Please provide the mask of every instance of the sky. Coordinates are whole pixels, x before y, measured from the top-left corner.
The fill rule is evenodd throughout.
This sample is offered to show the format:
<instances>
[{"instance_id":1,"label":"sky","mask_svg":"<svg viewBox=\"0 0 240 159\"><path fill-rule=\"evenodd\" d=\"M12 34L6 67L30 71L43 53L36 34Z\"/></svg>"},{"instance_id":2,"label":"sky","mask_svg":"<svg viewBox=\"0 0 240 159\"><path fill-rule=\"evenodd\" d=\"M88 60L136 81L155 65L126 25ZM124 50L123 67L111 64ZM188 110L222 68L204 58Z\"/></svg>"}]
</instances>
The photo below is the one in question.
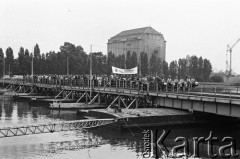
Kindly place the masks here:
<instances>
[{"instance_id":1,"label":"sky","mask_svg":"<svg viewBox=\"0 0 240 159\"><path fill-rule=\"evenodd\" d=\"M240 0L0 0L0 47L5 51L7 47L12 47L16 58L20 47L23 47L31 52L36 42L39 46L42 54L51 51L59 51L60 46L65 42L69 42L77 46L81 45L88 54L90 51L90 45L92 44L93 51L100 51L106 54L107 48L107 42L109 38L125 30L150 26L164 35L165 40L167 41L166 52L166 61L168 62L191 55L201 56L210 60L213 66L214 71L226 70L226 52L228 43L231 47L240 37ZM233 61L232 68L235 72L240 73L240 41L232 50Z\"/></svg>"}]
</instances>

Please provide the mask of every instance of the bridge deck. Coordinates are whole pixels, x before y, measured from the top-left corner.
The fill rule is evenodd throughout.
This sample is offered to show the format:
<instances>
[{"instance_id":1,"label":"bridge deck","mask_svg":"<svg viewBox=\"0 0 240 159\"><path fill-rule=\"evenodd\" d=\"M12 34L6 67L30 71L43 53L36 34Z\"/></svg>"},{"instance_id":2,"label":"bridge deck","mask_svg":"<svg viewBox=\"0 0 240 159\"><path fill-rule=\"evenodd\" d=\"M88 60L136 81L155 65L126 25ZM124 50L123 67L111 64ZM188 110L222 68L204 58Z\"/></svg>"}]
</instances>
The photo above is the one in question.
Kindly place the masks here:
<instances>
[{"instance_id":1,"label":"bridge deck","mask_svg":"<svg viewBox=\"0 0 240 159\"><path fill-rule=\"evenodd\" d=\"M35 89L44 90L49 89L56 92L60 91L64 93L65 97L59 100L71 100L75 97L68 98L75 93L85 94L86 101L91 100L90 103L91 105L98 97L98 102L101 102L101 95L106 97L110 95L112 102L108 107L108 108L112 107L118 99L118 104L121 108L121 103L123 103L126 108L134 107L138 108L139 103L151 103L159 106L175 108L178 109L193 110L222 115L236 117L240 117L240 96L239 87L225 86L218 88L216 86L208 89L204 86L200 86L194 89L187 88L187 90L181 91L181 89L167 89L169 88L159 90L157 85L153 86L144 84L145 85L133 85L129 87L128 85L111 85L107 87L98 85L91 88L91 89L83 84L79 84L77 85L73 83L63 85L35 83L28 83L20 81L4 81L11 87L16 88L14 89L21 88L27 86L27 89ZM128 106L124 101L128 100L132 102ZM93 99L89 96L95 94ZM45 99L50 101L53 99ZM89 92L94 92L89 94ZM57 95L55 98L59 97ZM83 98L81 97L79 100Z\"/></svg>"},{"instance_id":2,"label":"bridge deck","mask_svg":"<svg viewBox=\"0 0 240 159\"><path fill-rule=\"evenodd\" d=\"M219 89L215 86L214 85L214 90L209 91L201 89L207 86L203 85L196 88L202 88L197 90L189 91L178 91L178 90L174 92L172 91L157 91L155 86L152 90L150 87L148 91L138 90L139 86L135 86L133 90L131 87L131 89L123 87L116 87L118 86L113 87L107 86L109 87L97 86L93 87L92 91L95 92L101 92L115 94L121 95L136 96L143 96L147 94L148 93L153 96L173 94L181 94L191 96L191 95L200 96L206 96L210 97L219 98L217 97L223 98L240 99L240 95L239 90L240 90L237 86L232 88L232 86L228 86L226 90L219 88ZM32 86L36 86L44 88L50 88L48 89L55 88L61 88L62 90L77 91L90 91L90 90L89 86L85 86L65 85L60 85L52 84L32 83L19 81L15 81L5 80L5 83L9 83L21 85ZM0 80L1 83L4 80ZM216 86L220 87L219 85ZM225 85L224 88L226 87Z\"/></svg>"}]
</instances>

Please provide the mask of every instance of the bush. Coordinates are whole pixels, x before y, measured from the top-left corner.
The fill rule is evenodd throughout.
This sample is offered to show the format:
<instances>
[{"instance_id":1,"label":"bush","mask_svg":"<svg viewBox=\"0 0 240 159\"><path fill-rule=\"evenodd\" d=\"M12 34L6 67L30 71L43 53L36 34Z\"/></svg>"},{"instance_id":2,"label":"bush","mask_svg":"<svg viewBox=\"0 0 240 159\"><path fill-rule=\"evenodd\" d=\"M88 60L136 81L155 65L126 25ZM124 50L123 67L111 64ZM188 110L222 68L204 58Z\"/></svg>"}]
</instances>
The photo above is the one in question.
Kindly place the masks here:
<instances>
[{"instance_id":1,"label":"bush","mask_svg":"<svg viewBox=\"0 0 240 159\"><path fill-rule=\"evenodd\" d=\"M223 82L224 80L222 75L214 75L210 77L210 81L213 82Z\"/></svg>"}]
</instances>

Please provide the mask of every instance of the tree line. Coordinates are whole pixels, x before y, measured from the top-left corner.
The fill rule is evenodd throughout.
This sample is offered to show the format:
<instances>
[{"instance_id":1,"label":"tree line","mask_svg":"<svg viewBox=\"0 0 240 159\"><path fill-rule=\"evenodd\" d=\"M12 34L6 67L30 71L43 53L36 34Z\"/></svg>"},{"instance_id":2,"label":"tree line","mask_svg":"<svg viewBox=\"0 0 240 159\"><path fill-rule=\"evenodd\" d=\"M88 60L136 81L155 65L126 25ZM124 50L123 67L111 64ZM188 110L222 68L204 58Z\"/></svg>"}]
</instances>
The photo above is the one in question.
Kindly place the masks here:
<instances>
[{"instance_id":1,"label":"tree line","mask_svg":"<svg viewBox=\"0 0 240 159\"><path fill-rule=\"evenodd\" d=\"M14 58L12 47L8 47L5 52L5 56L2 49L0 48L0 66L1 77L3 74L3 64L5 60L5 74L18 75L22 75L31 74L31 64L33 60L34 74L67 74L67 59L69 59L69 74L89 74L90 62L90 56L92 56L92 66L93 74L105 74L109 75L112 71L111 67L113 66L121 68L125 68L129 69L138 66L139 72L142 76L148 75L159 76L166 78L170 75L173 79L177 76L180 78L184 78L187 76L193 76L199 81L208 81L212 70L212 66L210 61L201 57L193 56L186 56L188 57L172 61L168 63L160 58L158 57L158 53L156 50L149 59L147 52L141 52L139 58L137 57L137 53L128 51L125 58L125 54L117 56L116 57L114 53L110 52L106 55L101 52L95 52L88 55L81 46L76 46L68 42L65 42L64 45L60 46L60 51L56 52L52 51L45 53L41 53L39 45L37 43L34 47L34 51L29 53L29 50L22 47L21 46L18 52L18 57Z\"/></svg>"}]
</instances>

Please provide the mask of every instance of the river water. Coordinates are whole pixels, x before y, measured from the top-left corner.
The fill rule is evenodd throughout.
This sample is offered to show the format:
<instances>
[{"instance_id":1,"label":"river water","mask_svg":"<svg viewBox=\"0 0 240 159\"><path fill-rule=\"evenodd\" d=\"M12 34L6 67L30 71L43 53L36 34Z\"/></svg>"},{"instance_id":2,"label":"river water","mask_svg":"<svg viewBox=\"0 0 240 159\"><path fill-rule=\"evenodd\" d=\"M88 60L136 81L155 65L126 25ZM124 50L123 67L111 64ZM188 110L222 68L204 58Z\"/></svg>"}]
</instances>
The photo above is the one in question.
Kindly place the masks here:
<instances>
[{"instance_id":1,"label":"river water","mask_svg":"<svg viewBox=\"0 0 240 159\"><path fill-rule=\"evenodd\" d=\"M131 128L123 130L119 130L106 126L105 127L75 131L60 132L41 134L4 138L0 138L0 158L19 159L26 159L30 158L39 159L49 158L56 159L116 159L142 159L144 150L143 141L143 128L138 127L133 129ZM81 119L80 117L76 116L75 112L67 111L55 111L47 109L48 104L30 103L26 101L13 101L11 97L4 96L0 96L0 128L4 127L45 123L60 121L74 120ZM183 136L190 140L194 137L208 137L210 131L213 131L214 135L219 137L219 140L226 136L230 136L235 139L237 146L237 152L239 152L240 146L240 126L230 124L220 126L212 125L208 126L204 125L198 126L194 125L190 126L177 126L153 128L150 129L162 131L164 129L171 129L171 133L164 142L169 147L173 146L175 138L179 136ZM205 143L201 151L204 158L208 158L206 154L207 152ZM214 145L214 149L216 152L221 144L221 142ZM189 141L190 147L192 142Z\"/></svg>"}]
</instances>

